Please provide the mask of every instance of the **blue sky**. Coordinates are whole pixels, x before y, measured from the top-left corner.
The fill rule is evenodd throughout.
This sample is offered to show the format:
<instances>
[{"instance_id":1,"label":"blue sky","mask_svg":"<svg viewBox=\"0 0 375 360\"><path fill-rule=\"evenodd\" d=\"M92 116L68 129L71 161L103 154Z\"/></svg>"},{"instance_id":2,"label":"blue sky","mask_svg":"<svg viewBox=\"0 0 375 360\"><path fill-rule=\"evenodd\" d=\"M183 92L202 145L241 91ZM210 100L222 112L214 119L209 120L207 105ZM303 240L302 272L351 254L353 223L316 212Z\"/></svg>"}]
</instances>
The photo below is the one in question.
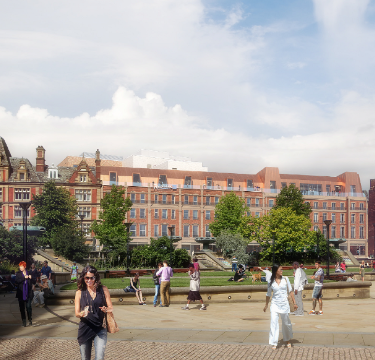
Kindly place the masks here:
<instances>
[{"instance_id":1,"label":"blue sky","mask_svg":"<svg viewBox=\"0 0 375 360\"><path fill-rule=\"evenodd\" d=\"M297 173L335 176L345 171L359 172L363 187L367 189L373 173L375 94L374 88L375 0L267 0L228 1L210 0L118 1L81 0L56 3L45 0L12 2L0 0L0 112L1 136L5 138L14 156L25 156L34 160L36 146L43 145L47 150L47 163L58 163L67 155L74 155L99 149L106 154L128 156L141 149L154 149L200 161L212 171L255 173L267 166L278 166L281 173Z\"/></svg>"}]
</instances>

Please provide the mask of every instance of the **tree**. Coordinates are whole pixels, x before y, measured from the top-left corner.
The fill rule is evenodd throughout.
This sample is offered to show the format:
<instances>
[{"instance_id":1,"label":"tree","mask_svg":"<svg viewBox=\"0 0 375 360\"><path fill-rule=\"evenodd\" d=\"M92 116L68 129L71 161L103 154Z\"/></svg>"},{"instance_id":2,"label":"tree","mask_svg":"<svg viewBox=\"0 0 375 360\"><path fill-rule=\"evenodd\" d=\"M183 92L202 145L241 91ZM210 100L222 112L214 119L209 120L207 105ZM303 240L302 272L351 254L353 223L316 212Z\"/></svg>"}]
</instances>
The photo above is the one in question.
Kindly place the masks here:
<instances>
[{"instance_id":1,"label":"tree","mask_svg":"<svg viewBox=\"0 0 375 360\"><path fill-rule=\"evenodd\" d=\"M32 225L41 226L45 228L44 236L41 238L41 242L45 244L51 244L50 242L51 238L63 228L71 226L72 227L77 226L75 218L77 214L77 206L76 199L71 196L68 190L62 187L58 187L52 179L44 185L42 194L33 196L32 205L37 215L31 220Z\"/></svg>"},{"instance_id":2,"label":"tree","mask_svg":"<svg viewBox=\"0 0 375 360\"><path fill-rule=\"evenodd\" d=\"M311 211L310 203L305 203L301 192L293 183L287 187L284 187L276 197L276 203L273 209L286 208L291 208L298 215L304 215L305 217L309 217L312 210Z\"/></svg>"},{"instance_id":3,"label":"tree","mask_svg":"<svg viewBox=\"0 0 375 360\"><path fill-rule=\"evenodd\" d=\"M262 256L263 260L271 260L274 251L276 262L282 262L285 258L285 254L288 252L301 252L310 247L316 245L316 237L315 232L310 231L311 223L310 219L303 214L298 215L295 211L288 207L285 208L281 207L273 210L269 214L262 217L259 222L260 226L258 231L252 234L252 239L254 239L262 246ZM275 237L275 246L273 249L273 234Z\"/></svg>"},{"instance_id":4,"label":"tree","mask_svg":"<svg viewBox=\"0 0 375 360\"><path fill-rule=\"evenodd\" d=\"M85 239L80 229L76 227L66 226L54 234L51 241L54 251L56 255L61 256L69 260L74 261L81 262L85 258L87 258L89 251L89 246L85 244Z\"/></svg>"},{"instance_id":5,"label":"tree","mask_svg":"<svg viewBox=\"0 0 375 360\"><path fill-rule=\"evenodd\" d=\"M238 233L234 234L228 231L229 230L224 230L216 239L216 246L223 251L223 255L227 257L231 257L236 256L239 263L244 264L248 264L249 256L246 252L247 243L244 239L242 235Z\"/></svg>"},{"instance_id":6,"label":"tree","mask_svg":"<svg viewBox=\"0 0 375 360\"><path fill-rule=\"evenodd\" d=\"M106 194L101 201L101 208L104 210L99 213L99 221L94 221L91 227L91 229L108 251L112 252L112 255L116 257L120 255L120 257L124 257L126 253L126 249L127 241L129 241L125 223L126 215L132 206L132 203L130 199L124 197L125 191L122 187L118 188L114 185L112 185L111 192Z\"/></svg>"},{"instance_id":7,"label":"tree","mask_svg":"<svg viewBox=\"0 0 375 360\"><path fill-rule=\"evenodd\" d=\"M247 208L243 199L238 197L235 193L231 192L221 198L215 208L215 218L213 222L209 225L210 230L214 237L218 237L224 230L233 234L243 234L244 230L246 227L247 220L245 216Z\"/></svg>"},{"instance_id":8,"label":"tree","mask_svg":"<svg viewBox=\"0 0 375 360\"><path fill-rule=\"evenodd\" d=\"M0 259L7 259L13 263L18 263L23 260L23 232L18 230L13 230L9 231L2 226L0 226ZM36 251L38 240L35 236L27 236L27 262L29 265L32 261L32 258Z\"/></svg>"}]
</instances>

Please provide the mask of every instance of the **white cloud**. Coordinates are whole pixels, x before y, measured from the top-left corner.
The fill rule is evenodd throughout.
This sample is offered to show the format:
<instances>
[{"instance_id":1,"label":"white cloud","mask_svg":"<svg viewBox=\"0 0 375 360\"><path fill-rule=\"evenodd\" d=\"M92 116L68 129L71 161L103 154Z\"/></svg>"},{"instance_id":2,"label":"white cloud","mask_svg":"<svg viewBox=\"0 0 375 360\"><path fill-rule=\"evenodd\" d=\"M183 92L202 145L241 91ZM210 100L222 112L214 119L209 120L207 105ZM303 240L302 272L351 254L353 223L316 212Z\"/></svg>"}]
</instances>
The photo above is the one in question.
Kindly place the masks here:
<instances>
[{"instance_id":1,"label":"white cloud","mask_svg":"<svg viewBox=\"0 0 375 360\"><path fill-rule=\"evenodd\" d=\"M300 69L304 68L307 64L303 62L291 62L287 63L287 65L288 68L293 70L294 69Z\"/></svg>"}]
</instances>

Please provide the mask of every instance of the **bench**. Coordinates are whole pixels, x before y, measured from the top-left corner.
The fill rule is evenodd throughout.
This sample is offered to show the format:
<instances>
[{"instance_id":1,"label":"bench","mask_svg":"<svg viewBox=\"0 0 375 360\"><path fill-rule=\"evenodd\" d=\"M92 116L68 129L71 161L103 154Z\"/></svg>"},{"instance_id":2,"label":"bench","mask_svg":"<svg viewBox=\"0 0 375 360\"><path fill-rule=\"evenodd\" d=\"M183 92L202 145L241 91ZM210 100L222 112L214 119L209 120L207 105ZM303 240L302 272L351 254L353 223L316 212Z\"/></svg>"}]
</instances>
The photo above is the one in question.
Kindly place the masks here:
<instances>
[{"instance_id":1,"label":"bench","mask_svg":"<svg viewBox=\"0 0 375 360\"><path fill-rule=\"evenodd\" d=\"M327 280L344 281L346 281L348 277L351 277L355 274L351 273L336 273L332 274L328 275L330 276L325 275L324 279Z\"/></svg>"}]
</instances>

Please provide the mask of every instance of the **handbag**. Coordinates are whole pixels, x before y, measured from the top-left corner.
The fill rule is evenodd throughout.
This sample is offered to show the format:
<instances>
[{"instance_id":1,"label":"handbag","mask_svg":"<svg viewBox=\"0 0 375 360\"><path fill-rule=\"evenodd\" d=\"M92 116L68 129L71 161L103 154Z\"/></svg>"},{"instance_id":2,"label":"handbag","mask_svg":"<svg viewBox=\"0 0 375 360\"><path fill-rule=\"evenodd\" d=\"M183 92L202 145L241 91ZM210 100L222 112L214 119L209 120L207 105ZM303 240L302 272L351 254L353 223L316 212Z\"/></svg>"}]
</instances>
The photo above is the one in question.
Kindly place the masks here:
<instances>
[{"instance_id":1,"label":"handbag","mask_svg":"<svg viewBox=\"0 0 375 360\"><path fill-rule=\"evenodd\" d=\"M106 312L103 321L103 327L107 329L107 332L111 333L115 333L119 331L119 329L114 317L113 312ZM102 295L103 293L105 307L107 307L107 304L103 288L102 289Z\"/></svg>"}]
</instances>

